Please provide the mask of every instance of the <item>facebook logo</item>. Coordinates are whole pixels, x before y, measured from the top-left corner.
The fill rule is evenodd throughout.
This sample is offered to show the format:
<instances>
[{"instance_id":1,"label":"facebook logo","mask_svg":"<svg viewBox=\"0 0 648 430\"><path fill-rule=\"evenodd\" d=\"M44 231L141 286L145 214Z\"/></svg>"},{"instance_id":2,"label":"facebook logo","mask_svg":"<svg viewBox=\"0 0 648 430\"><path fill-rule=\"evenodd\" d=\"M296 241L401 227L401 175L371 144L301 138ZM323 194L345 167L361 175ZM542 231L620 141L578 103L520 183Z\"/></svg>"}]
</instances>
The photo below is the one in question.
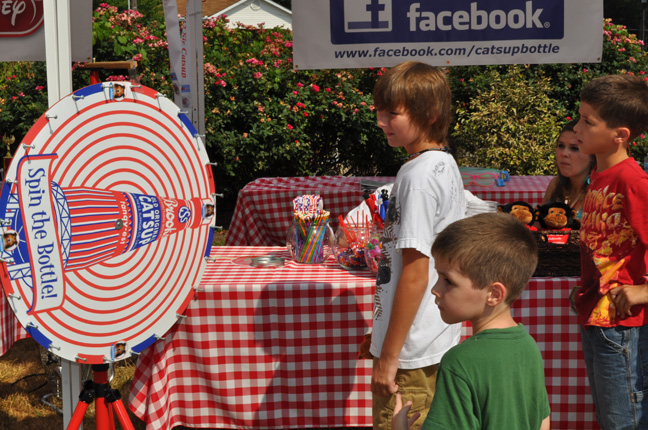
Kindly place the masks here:
<instances>
[{"instance_id":1,"label":"facebook logo","mask_svg":"<svg viewBox=\"0 0 648 430\"><path fill-rule=\"evenodd\" d=\"M438 0L330 0L331 40L332 44L354 44L462 41L555 40L563 38L565 21L564 0L454 0L450 1Z\"/></svg>"},{"instance_id":2,"label":"facebook logo","mask_svg":"<svg viewBox=\"0 0 648 430\"><path fill-rule=\"evenodd\" d=\"M392 30L392 4L391 0L344 0L344 10L345 32L349 33L358 32L384 32Z\"/></svg>"}]
</instances>

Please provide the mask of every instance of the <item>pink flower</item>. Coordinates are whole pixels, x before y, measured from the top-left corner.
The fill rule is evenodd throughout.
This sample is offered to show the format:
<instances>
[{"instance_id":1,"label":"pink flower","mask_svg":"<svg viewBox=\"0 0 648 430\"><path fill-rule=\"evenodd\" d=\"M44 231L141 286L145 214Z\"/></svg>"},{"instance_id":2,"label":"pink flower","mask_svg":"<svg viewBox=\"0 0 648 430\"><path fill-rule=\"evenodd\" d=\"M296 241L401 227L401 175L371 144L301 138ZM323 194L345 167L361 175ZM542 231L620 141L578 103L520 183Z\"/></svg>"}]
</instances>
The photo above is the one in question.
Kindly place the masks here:
<instances>
[{"instance_id":1,"label":"pink flower","mask_svg":"<svg viewBox=\"0 0 648 430\"><path fill-rule=\"evenodd\" d=\"M312 89L316 92L319 92L320 91L320 87L316 85L312 84L314 85L311 85Z\"/></svg>"},{"instance_id":2,"label":"pink flower","mask_svg":"<svg viewBox=\"0 0 648 430\"><path fill-rule=\"evenodd\" d=\"M327 88L329 87L325 88L326 93L327 92L331 92L331 88Z\"/></svg>"},{"instance_id":3,"label":"pink flower","mask_svg":"<svg viewBox=\"0 0 648 430\"><path fill-rule=\"evenodd\" d=\"M306 116L306 117L310 115L306 112L304 112L304 116Z\"/></svg>"},{"instance_id":4,"label":"pink flower","mask_svg":"<svg viewBox=\"0 0 648 430\"><path fill-rule=\"evenodd\" d=\"M252 58L247 60L246 61L247 64L258 65L263 65L265 64L261 61L256 59L256 58Z\"/></svg>"},{"instance_id":5,"label":"pink flower","mask_svg":"<svg viewBox=\"0 0 648 430\"><path fill-rule=\"evenodd\" d=\"M584 68L583 71L585 73L589 72L588 71L588 69Z\"/></svg>"},{"instance_id":6,"label":"pink flower","mask_svg":"<svg viewBox=\"0 0 648 430\"><path fill-rule=\"evenodd\" d=\"M44 89L44 86L39 86L41 85L35 87L36 92L37 91L40 91Z\"/></svg>"},{"instance_id":7,"label":"pink flower","mask_svg":"<svg viewBox=\"0 0 648 430\"><path fill-rule=\"evenodd\" d=\"M299 93L296 91L291 92L295 95L296 95Z\"/></svg>"},{"instance_id":8,"label":"pink flower","mask_svg":"<svg viewBox=\"0 0 648 430\"><path fill-rule=\"evenodd\" d=\"M297 83L297 86L300 88L304 86L305 85L301 83Z\"/></svg>"},{"instance_id":9,"label":"pink flower","mask_svg":"<svg viewBox=\"0 0 648 430\"><path fill-rule=\"evenodd\" d=\"M260 72L255 72L253 75L254 78L257 79L261 78L264 75Z\"/></svg>"},{"instance_id":10,"label":"pink flower","mask_svg":"<svg viewBox=\"0 0 648 430\"><path fill-rule=\"evenodd\" d=\"M298 107L304 108L306 107L305 104L304 104L300 102L299 102L295 105Z\"/></svg>"},{"instance_id":11,"label":"pink flower","mask_svg":"<svg viewBox=\"0 0 648 430\"><path fill-rule=\"evenodd\" d=\"M132 57L132 59L135 61L140 61L142 58L142 54L137 54Z\"/></svg>"},{"instance_id":12,"label":"pink flower","mask_svg":"<svg viewBox=\"0 0 648 430\"><path fill-rule=\"evenodd\" d=\"M568 116L565 118L569 121L570 121L573 119L569 116Z\"/></svg>"},{"instance_id":13,"label":"pink flower","mask_svg":"<svg viewBox=\"0 0 648 430\"><path fill-rule=\"evenodd\" d=\"M287 124L287 128L290 130L294 129L292 128L294 127L290 124Z\"/></svg>"},{"instance_id":14,"label":"pink flower","mask_svg":"<svg viewBox=\"0 0 648 430\"><path fill-rule=\"evenodd\" d=\"M286 42L284 46L289 48L293 46L293 43L291 42Z\"/></svg>"},{"instance_id":15,"label":"pink flower","mask_svg":"<svg viewBox=\"0 0 648 430\"><path fill-rule=\"evenodd\" d=\"M133 41L134 44L139 44L144 43L144 40L139 37L136 37Z\"/></svg>"}]
</instances>

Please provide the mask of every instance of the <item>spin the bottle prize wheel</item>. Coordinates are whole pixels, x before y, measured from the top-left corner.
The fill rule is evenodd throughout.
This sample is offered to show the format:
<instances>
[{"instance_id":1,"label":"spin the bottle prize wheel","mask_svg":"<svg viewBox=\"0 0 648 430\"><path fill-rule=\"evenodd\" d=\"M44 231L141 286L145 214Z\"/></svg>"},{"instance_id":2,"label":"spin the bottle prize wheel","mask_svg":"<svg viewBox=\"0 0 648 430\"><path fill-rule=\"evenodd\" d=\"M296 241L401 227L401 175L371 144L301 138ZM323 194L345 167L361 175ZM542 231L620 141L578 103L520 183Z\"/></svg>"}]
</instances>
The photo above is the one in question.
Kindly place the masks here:
<instances>
[{"instance_id":1,"label":"spin the bottle prize wheel","mask_svg":"<svg viewBox=\"0 0 648 430\"><path fill-rule=\"evenodd\" d=\"M25 137L6 174L0 197L0 218L2 237L0 244L0 278L12 310L31 336L46 349L67 360L95 364L124 359L138 353L156 341L182 316L201 278L211 246L215 219L214 185L206 149L192 124L174 103L152 89L123 82L93 84L63 98L42 115Z\"/></svg>"}]
</instances>

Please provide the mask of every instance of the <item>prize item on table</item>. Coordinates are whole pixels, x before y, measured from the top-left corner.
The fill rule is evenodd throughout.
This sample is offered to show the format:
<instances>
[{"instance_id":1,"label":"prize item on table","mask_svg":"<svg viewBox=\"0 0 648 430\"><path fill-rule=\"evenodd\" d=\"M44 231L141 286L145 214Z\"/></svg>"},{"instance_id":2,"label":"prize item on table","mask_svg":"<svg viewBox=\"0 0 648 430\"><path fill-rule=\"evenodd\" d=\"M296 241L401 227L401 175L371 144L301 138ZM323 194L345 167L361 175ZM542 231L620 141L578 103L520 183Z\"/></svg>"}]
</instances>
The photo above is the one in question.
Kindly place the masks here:
<instances>
[{"instance_id":1,"label":"prize item on table","mask_svg":"<svg viewBox=\"0 0 648 430\"><path fill-rule=\"evenodd\" d=\"M468 190L464 190L464 194L466 205L465 216L468 217L483 213L497 212L497 207L498 205L496 201L483 200L476 196Z\"/></svg>"},{"instance_id":2,"label":"prize item on table","mask_svg":"<svg viewBox=\"0 0 648 430\"><path fill-rule=\"evenodd\" d=\"M536 212L530 204L526 202L522 201L514 201L516 202L509 203L502 205L498 205L497 212L507 213L515 217L525 224L531 230L535 231L537 228L533 226L536 221Z\"/></svg>"},{"instance_id":3,"label":"prize item on table","mask_svg":"<svg viewBox=\"0 0 648 430\"><path fill-rule=\"evenodd\" d=\"M573 210L569 204L561 202L552 202L536 207L536 216L543 229L557 230L566 229L572 229L573 220L576 218L576 211Z\"/></svg>"},{"instance_id":4,"label":"prize item on table","mask_svg":"<svg viewBox=\"0 0 648 430\"><path fill-rule=\"evenodd\" d=\"M371 195L368 189L363 193L364 203L368 209L368 214L370 217L371 221L376 227L381 229L384 228L384 223L387 211L389 199L389 194L394 184L387 184L387 185L376 190ZM356 210L364 209L363 204ZM353 211L348 214L353 216Z\"/></svg>"},{"instance_id":5,"label":"prize item on table","mask_svg":"<svg viewBox=\"0 0 648 430\"><path fill-rule=\"evenodd\" d=\"M580 276L580 254L579 231L575 222L575 212L568 204L561 202L552 202L536 207L536 217L543 229L534 232L538 249L538 262L534 276Z\"/></svg>"},{"instance_id":6,"label":"prize item on table","mask_svg":"<svg viewBox=\"0 0 648 430\"><path fill-rule=\"evenodd\" d=\"M475 167L460 167L459 169L462 177L463 185L466 186L472 185L483 186L491 186L495 185L502 188L511 179L508 171L496 169Z\"/></svg>"},{"instance_id":7,"label":"prize item on table","mask_svg":"<svg viewBox=\"0 0 648 430\"><path fill-rule=\"evenodd\" d=\"M287 247L293 259L299 263L317 264L325 261L334 250L334 233L328 222L330 212L323 210L323 199L318 195L303 195L293 199L294 211L294 218L287 234Z\"/></svg>"},{"instance_id":8,"label":"prize item on table","mask_svg":"<svg viewBox=\"0 0 648 430\"><path fill-rule=\"evenodd\" d=\"M368 268L375 274L377 274L378 270L379 261L382 257L382 229L374 229L369 239L365 245L364 249L365 257L365 261Z\"/></svg>"},{"instance_id":9,"label":"prize item on table","mask_svg":"<svg viewBox=\"0 0 648 430\"><path fill-rule=\"evenodd\" d=\"M335 235L335 250L336 260L341 267L345 269L357 269L366 267L365 252L365 246L370 237L372 227L367 217L361 221L358 217L354 220L345 220L341 215L339 218L339 225Z\"/></svg>"}]
</instances>

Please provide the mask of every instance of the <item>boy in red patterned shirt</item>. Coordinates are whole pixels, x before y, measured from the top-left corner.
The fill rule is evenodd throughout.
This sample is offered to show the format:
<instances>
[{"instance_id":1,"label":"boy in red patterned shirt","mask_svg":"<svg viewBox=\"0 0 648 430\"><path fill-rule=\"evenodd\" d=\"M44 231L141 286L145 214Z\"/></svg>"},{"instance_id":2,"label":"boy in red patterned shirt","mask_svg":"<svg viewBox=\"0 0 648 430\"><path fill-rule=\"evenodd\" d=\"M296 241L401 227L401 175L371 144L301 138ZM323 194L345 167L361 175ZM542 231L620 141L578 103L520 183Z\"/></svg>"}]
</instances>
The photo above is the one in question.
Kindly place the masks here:
<instances>
[{"instance_id":1,"label":"boy in red patterned shirt","mask_svg":"<svg viewBox=\"0 0 648 430\"><path fill-rule=\"evenodd\" d=\"M628 145L648 127L648 85L643 78L632 75L611 75L595 79L585 86L581 93L580 120L574 128L581 152L596 155L597 164L584 202L580 233L582 287L575 293L574 304L579 316L582 346L598 422L604 430L648 428L648 287L645 276L648 265L648 176L628 154Z\"/></svg>"}]
</instances>

